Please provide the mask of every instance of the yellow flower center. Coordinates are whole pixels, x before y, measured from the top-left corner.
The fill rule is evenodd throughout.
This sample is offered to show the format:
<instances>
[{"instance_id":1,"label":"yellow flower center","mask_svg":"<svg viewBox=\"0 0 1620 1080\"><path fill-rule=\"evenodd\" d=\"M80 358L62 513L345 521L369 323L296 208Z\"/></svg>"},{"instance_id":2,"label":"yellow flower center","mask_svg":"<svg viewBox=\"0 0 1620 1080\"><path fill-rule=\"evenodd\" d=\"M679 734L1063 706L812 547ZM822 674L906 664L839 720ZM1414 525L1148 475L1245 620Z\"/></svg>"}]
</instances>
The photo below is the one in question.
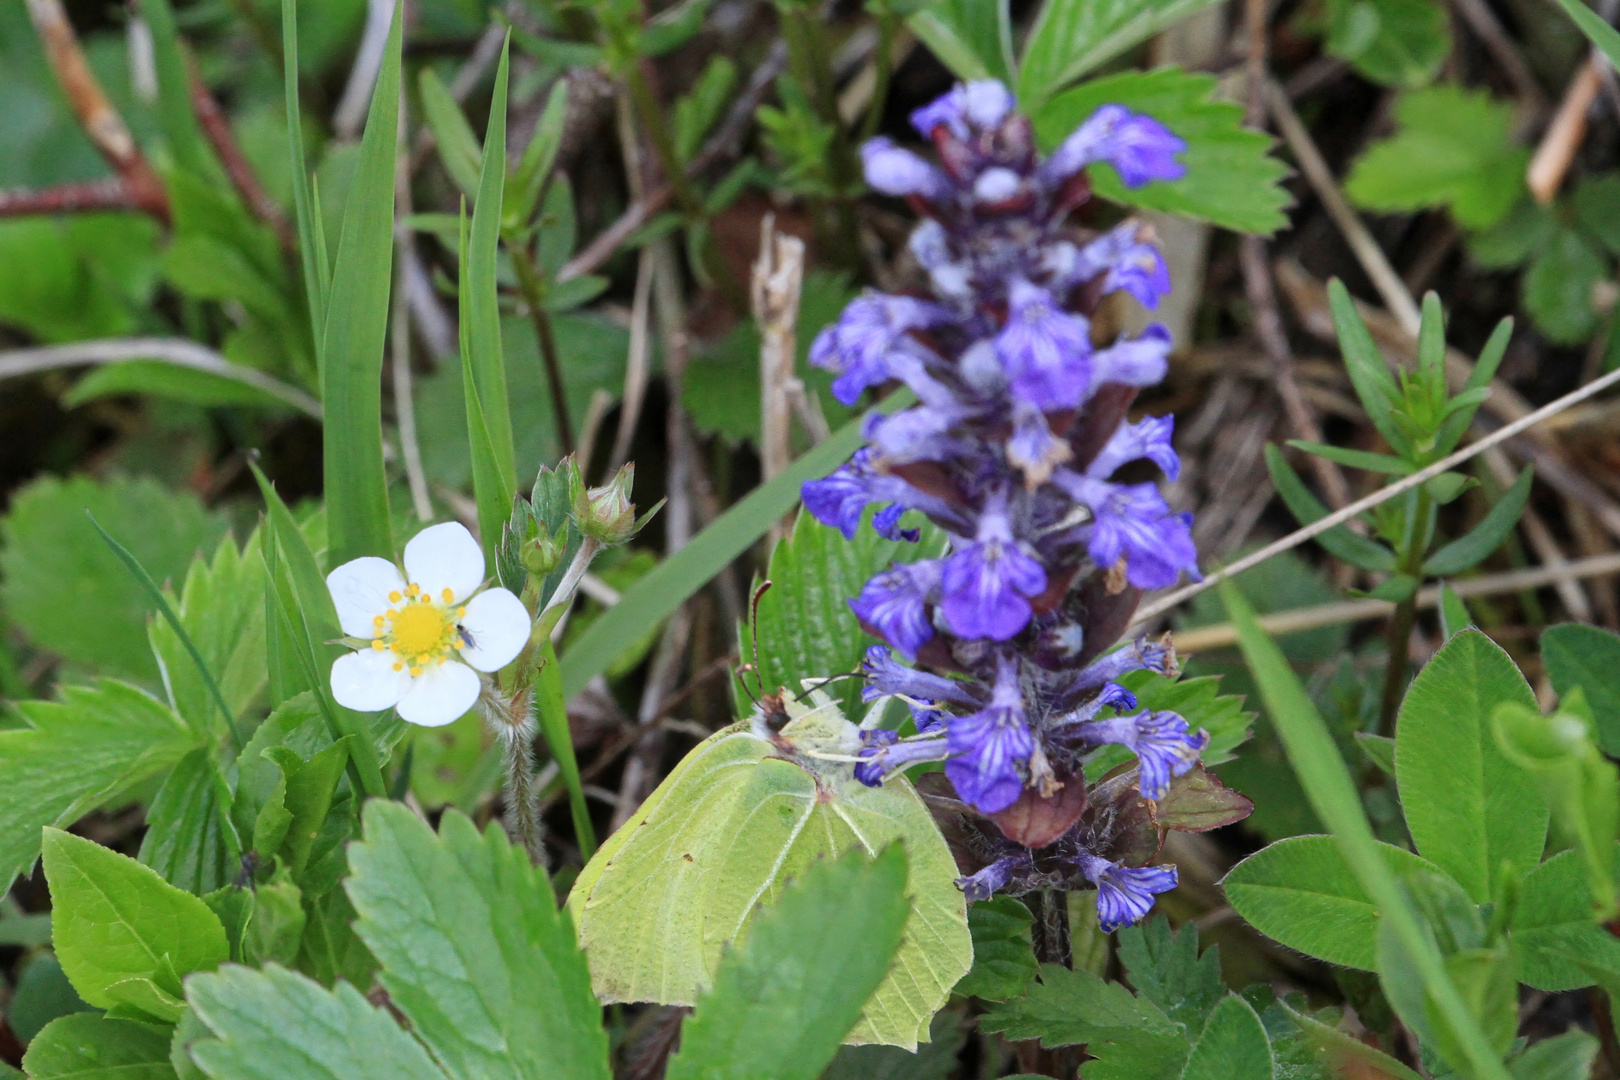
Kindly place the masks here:
<instances>
[{"instance_id":1,"label":"yellow flower center","mask_svg":"<svg viewBox=\"0 0 1620 1080\"><path fill-rule=\"evenodd\" d=\"M449 607L453 594L443 589L445 604L437 603L429 594L413 583L403 595L394 592L389 599L399 606L389 608L385 615L374 619L373 649L390 651L400 658L394 668L401 671L408 665L413 675L420 674L423 667L442 662L465 645L457 623L465 615L466 607Z\"/></svg>"}]
</instances>

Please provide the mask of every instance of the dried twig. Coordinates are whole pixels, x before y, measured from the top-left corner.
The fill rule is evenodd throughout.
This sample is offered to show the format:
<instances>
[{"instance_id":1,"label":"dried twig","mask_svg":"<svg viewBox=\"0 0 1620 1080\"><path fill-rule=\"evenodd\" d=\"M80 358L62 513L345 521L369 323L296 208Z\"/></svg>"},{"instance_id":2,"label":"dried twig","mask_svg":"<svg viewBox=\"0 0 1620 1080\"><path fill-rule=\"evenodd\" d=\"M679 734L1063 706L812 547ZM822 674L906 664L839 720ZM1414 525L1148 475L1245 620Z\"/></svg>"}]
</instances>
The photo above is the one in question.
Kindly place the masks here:
<instances>
[{"instance_id":1,"label":"dried twig","mask_svg":"<svg viewBox=\"0 0 1620 1080\"><path fill-rule=\"evenodd\" d=\"M798 318L806 248L799 238L776 232L774 214L766 214L762 220L759 254L753 269L751 285L751 309L761 335L760 358L761 394L761 458L764 480L770 480L792 462L791 431L792 409L788 386L795 378Z\"/></svg>"},{"instance_id":2,"label":"dried twig","mask_svg":"<svg viewBox=\"0 0 1620 1080\"><path fill-rule=\"evenodd\" d=\"M1553 200L1586 134L1588 113L1601 85L1601 66L1608 62L1593 50L1591 57L1578 69L1527 168L1526 182L1532 195L1539 203L1546 204Z\"/></svg>"},{"instance_id":3,"label":"dried twig","mask_svg":"<svg viewBox=\"0 0 1620 1080\"><path fill-rule=\"evenodd\" d=\"M652 251L646 247L639 254L636 281L632 304L632 312L624 391L621 401L619 421L607 471L613 472L627 460L646 393L651 368L651 292L654 273Z\"/></svg>"},{"instance_id":4,"label":"dried twig","mask_svg":"<svg viewBox=\"0 0 1620 1080\"><path fill-rule=\"evenodd\" d=\"M333 117L333 126L338 138L347 141L358 138L369 108L373 89L384 61L384 54L397 0L369 0L365 27L350 75Z\"/></svg>"}]
</instances>

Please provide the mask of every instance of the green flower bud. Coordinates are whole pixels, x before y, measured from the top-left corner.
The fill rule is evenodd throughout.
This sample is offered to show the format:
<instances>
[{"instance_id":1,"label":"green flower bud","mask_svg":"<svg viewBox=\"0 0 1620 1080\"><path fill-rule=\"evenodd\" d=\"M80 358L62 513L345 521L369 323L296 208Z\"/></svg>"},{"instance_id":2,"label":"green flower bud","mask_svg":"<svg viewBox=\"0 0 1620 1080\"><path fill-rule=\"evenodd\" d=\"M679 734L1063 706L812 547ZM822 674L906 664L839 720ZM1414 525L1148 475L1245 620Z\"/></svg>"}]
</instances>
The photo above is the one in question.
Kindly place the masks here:
<instances>
[{"instance_id":1,"label":"green flower bud","mask_svg":"<svg viewBox=\"0 0 1620 1080\"><path fill-rule=\"evenodd\" d=\"M543 579L559 566L566 551L567 543L567 531L565 526L554 536L547 536L542 530L522 546L520 556L523 567L528 573Z\"/></svg>"},{"instance_id":2,"label":"green flower bud","mask_svg":"<svg viewBox=\"0 0 1620 1080\"><path fill-rule=\"evenodd\" d=\"M638 520L635 505L630 500L634 474L634 463L628 463L605 485L588 489L581 481L575 480L572 486L572 508L575 522L581 532L605 545L623 544L635 535L650 517L652 512Z\"/></svg>"}]
</instances>

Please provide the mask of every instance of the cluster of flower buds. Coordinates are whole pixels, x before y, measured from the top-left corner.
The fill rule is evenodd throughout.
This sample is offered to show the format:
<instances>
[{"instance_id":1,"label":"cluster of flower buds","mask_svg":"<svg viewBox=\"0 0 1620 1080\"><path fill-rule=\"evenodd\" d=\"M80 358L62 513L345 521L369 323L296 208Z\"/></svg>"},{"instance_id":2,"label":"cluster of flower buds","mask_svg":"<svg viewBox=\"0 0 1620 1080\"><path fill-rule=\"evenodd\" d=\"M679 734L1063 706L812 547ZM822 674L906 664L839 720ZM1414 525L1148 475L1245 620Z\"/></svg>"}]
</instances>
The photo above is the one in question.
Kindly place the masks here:
<instances>
[{"instance_id":1,"label":"cluster of flower buds","mask_svg":"<svg viewBox=\"0 0 1620 1080\"><path fill-rule=\"evenodd\" d=\"M1100 746L1120 744L1137 755L1135 801L1159 799L1196 764L1208 738L1172 712L1125 714L1137 701L1114 680L1135 669L1174 673L1174 651L1145 639L1105 653L1124 631L1141 593L1198 574L1188 515L1172 513L1154 483L1118 478L1123 469L1139 477L1145 461L1173 479L1178 469L1170 418L1125 419L1137 391L1164 378L1171 337L1162 326L1097 346L1091 322L1104 295L1122 291L1154 309L1171 284L1150 229L1133 219L1102 233L1070 226L1069 215L1090 196L1086 166L1107 162L1128 187L1181 177L1183 143L1155 119L1105 104L1043 160L1036 151L1032 127L999 81L964 84L912 115L912 124L936 149L939 166L883 137L862 148L867 183L906 201L923 217L909 249L931 282L933 298L867 292L814 341L811 362L835 373L834 394L851 406L867 389L903 383L918 403L868 421L865 446L831 476L803 485L803 504L818 519L852 537L871 506L871 527L890 539L917 539L899 526L906 510L920 511L950 536L947 556L896 564L867 583L850 604L870 633L886 642L867 651L867 700L896 696L911 706L917 734L868 730L857 776L869 784L918 761L942 760L959 805L995 821L1001 834L961 885L971 898L1048 886L1096 888L1102 925L1136 922L1176 879L1175 870L1120 851L1107 814L1088 813L1083 764Z\"/></svg>"}]
</instances>

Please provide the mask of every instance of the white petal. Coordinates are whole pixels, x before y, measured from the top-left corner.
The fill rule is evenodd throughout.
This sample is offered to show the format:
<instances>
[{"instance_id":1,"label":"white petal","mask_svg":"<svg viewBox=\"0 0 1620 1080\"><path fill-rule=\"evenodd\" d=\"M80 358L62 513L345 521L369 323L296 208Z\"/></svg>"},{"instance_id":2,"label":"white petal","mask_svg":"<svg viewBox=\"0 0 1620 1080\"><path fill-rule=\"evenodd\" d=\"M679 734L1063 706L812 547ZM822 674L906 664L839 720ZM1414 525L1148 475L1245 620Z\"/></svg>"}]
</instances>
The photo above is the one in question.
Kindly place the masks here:
<instances>
[{"instance_id":1,"label":"white petal","mask_svg":"<svg viewBox=\"0 0 1620 1080\"><path fill-rule=\"evenodd\" d=\"M404 548L404 564L410 582L418 585L436 601L442 601L441 591L447 587L453 591L453 602L464 603L483 581L485 565L481 547L464 526L454 521L433 526L419 532Z\"/></svg>"},{"instance_id":2,"label":"white petal","mask_svg":"<svg viewBox=\"0 0 1620 1080\"><path fill-rule=\"evenodd\" d=\"M446 661L425 668L422 674L412 678L410 687L398 704L398 716L407 722L428 727L444 726L458 719L474 706L480 692L480 678L472 669L456 661Z\"/></svg>"},{"instance_id":3,"label":"white petal","mask_svg":"<svg viewBox=\"0 0 1620 1080\"><path fill-rule=\"evenodd\" d=\"M382 558L367 556L343 564L331 571L326 580L335 604L341 627L345 634L370 639L374 634L374 617L382 615L393 605L389 599L390 592L403 590L406 585L394 564Z\"/></svg>"},{"instance_id":4,"label":"white petal","mask_svg":"<svg viewBox=\"0 0 1620 1080\"><path fill-rule=\"evenodd\" d=\"M493 672L502 668L516 657L531 635L531 622L529 613L517 596L503 588L491 588L474 597L466 606L466 615L458 622L472 643L460 651L460 659L479 671Z\"/></svg>"},{"instance_id":5,"label":"white petal","mask_svg":"<svg viewBox=\"0 0 1620 1080\"><path fill-rule=\"evenodd\" d=\"M391 652L367 648L342 657L333 663L330 679L333 696L339 705L362 712L380 711L395 706L410 688L411 679L408 670L395 671L393 665L400 659Z\"/></svg>"}]
</instances>

